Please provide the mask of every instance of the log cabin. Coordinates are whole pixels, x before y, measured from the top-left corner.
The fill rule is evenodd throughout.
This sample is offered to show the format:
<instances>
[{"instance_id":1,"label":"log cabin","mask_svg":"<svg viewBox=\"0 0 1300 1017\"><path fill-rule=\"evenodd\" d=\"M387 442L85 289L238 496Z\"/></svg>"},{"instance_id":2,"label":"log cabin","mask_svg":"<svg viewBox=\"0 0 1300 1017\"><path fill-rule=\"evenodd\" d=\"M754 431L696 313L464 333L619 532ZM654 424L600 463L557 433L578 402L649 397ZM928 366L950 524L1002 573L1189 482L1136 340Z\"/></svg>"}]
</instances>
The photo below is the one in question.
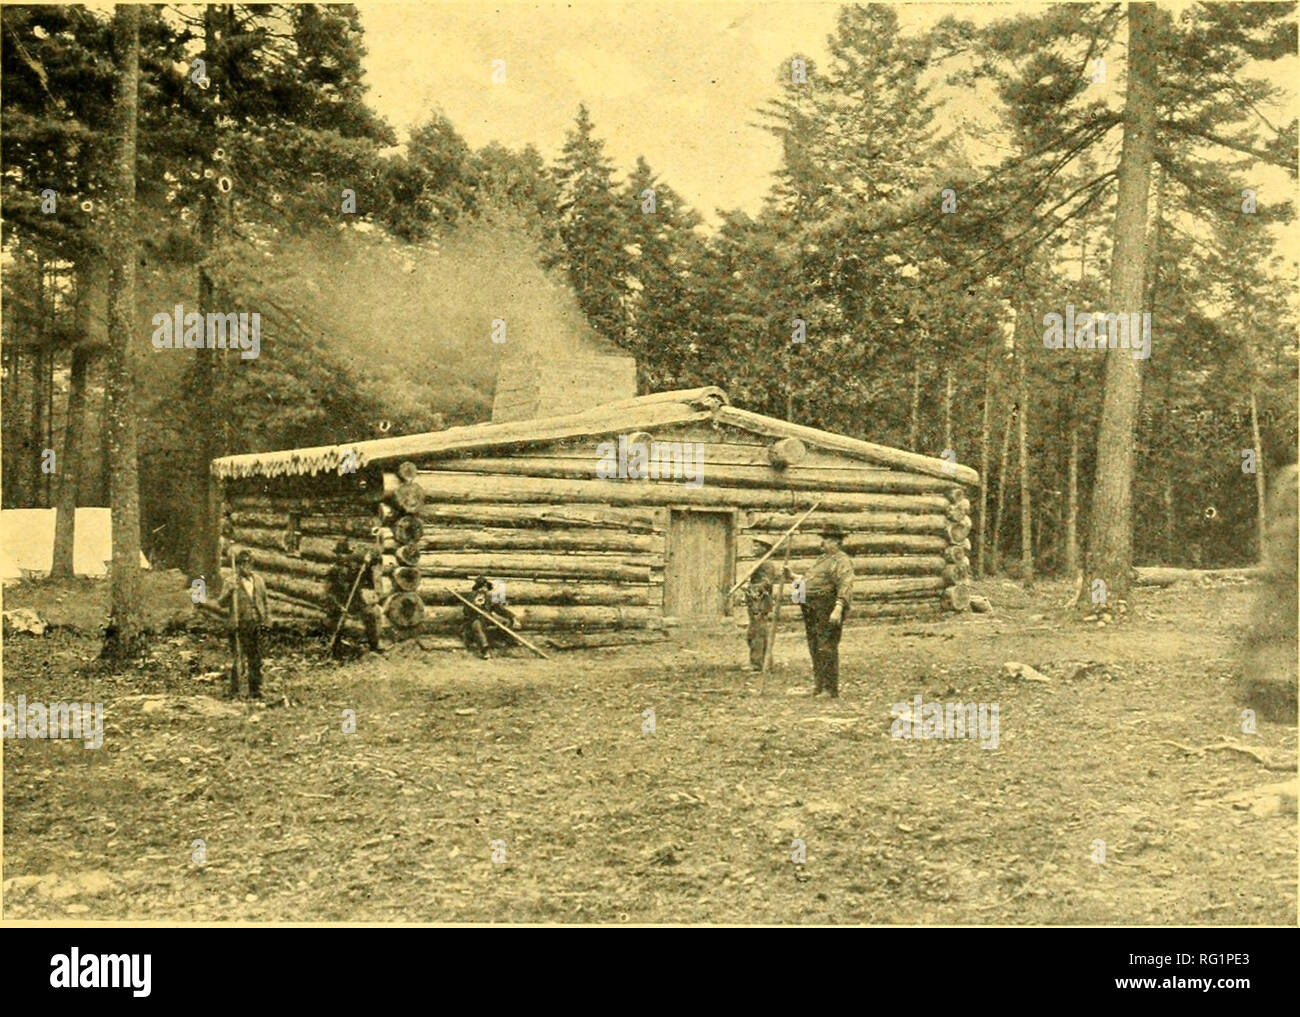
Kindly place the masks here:
<instances>
[{"instance_id":1,"label":"log cabin","mask_svg":"<svg viewBox=\"0 0 1300 1017\"><path fill-rule=\"evenodd\" d=\"M543 632L552 646L577 647L657 639L672 625L723 622L740 608L726 592L810 505L819 506L790 540L790 568L798 573L816 558L820 527L835 523L851 533L844 544L857 572L851 620L959 612L969 605L970 491L980 480L970 467L743 410L718 386L635 396L635 363L625 357L594 357L545 365L509 364L499 373L492 422L338 445L228 456L212 462L223 546L248 547L264 577L277 619L304 627L321 627L328 613L327 577L339 537L382 552L381 605L390 638L418 637L425 647L457 647L462 608L453 596L483 574L529 633Z\"/></svg>"}]
</instances>

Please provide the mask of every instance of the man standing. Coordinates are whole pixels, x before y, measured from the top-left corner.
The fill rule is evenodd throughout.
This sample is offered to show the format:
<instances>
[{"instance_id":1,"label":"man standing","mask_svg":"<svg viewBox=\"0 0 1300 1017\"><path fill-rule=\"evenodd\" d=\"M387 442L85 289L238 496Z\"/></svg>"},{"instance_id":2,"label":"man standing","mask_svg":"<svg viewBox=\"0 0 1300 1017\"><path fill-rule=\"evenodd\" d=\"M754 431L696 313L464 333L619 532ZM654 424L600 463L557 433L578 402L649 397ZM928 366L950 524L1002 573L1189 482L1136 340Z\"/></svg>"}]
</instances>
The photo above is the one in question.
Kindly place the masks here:
<instances>
[{"instance_id":1,"label":"man standing","mask_svg":"<svg viewBox=\"0 0 1300 1017\"><path fill-rule=\"evenodd\" d=\"M764 563L752 575L743 593L748 615L748 625L747 636L751 671L761 671L766 656L768 636L774 607L773 590L775 571L771 563Z\"/></svg>"},{"instance_id":2,"label":"man standing","mask_svg":"<svg viewBox=\"0 0 1300 1017\"><path fill-rule=\"evenodd\" d=\"M464 606L462 633L467 648L477 650L482 659L490 659L492 643L500 640L499 630L469 606ZM517 616L502 604L495 602L490 595L491 584L486 576L478 576L475 581L468 599L477 610L499 618L513 629L520 628Z\"/></svg>"},{"instance_id":3,"label":"man standing","mask_svg":"<svg viewBox=\"0 0 1300 1017\"><path fill-rule=\"evenodd\" d=\"M843 622L850 608L854 576L853 562L842 548L845 533L837 527L829 526L822 530L821 554L805 577L795 577L786 569L786 578L803 584L802 611L815 681L814 696L826 690L832 698L839 698L838 650Z\"/></svg>"},{"instance_id":4,"label":"man standing","mask_svg":"<svg viewBox=\"0 0 1300 1017\"><path fill-rule=\"evenodd\" d=\"M247 669L249 698L260 699L261 667L260 635L262 627L270 623L269 605L264 579L253 571L251 552L242 549L236 556L236 579L225 587L218 601L219 606L228 607L228 627L233 660L230 679L229 697L233 699L239 696L239 666L241 657Z\"/></svg>"},{"instance_id":5,"label":"man standing","mask_svg":"<svg viewBox=\"0 0 1300 1017\"><path fill-rule=\"evenodd\" d=\"M348 539L340 539L335 548L335 563L329 575L329 591L333 606L331 629L336 629L344 614L360 614L365 630L368 643L372 651L382 652L380 641L380 611L374 573L382 559L377 551L360 550L353 553ZM341 654L341 641L336 641L332 652L337 659Z\"/></svg>"}]
</instances>

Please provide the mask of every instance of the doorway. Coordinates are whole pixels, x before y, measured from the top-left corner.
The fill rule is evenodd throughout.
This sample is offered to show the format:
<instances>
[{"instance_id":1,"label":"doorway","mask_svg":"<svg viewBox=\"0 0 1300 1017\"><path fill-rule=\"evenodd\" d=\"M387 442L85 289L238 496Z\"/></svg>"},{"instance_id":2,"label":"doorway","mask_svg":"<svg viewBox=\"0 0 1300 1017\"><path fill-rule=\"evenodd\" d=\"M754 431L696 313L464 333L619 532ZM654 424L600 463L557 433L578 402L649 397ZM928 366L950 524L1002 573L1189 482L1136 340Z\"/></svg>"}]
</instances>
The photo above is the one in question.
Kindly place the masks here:
<instances>
[{"instance_id":1,"label":"doorway","mask_svg":"<svg viewBox=\"0 0 1300 1017\"><path fill-rule=\"evenodd\" d=\"M674 510L670 513L665 566L664 612L687 624L721 619L731 613L727 593L734 566L734 514L726 511Z\"/></svg>"}]
</instances>

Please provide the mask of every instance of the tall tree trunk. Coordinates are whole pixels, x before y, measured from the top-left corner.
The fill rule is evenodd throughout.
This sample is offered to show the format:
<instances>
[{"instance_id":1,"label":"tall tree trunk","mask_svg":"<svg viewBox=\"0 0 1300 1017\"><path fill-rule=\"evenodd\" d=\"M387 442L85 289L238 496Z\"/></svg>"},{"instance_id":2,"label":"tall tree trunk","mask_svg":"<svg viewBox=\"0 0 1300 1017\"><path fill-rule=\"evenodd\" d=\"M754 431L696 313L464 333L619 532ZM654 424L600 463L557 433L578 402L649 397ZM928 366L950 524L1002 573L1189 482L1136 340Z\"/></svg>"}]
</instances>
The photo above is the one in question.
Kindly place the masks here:
<instances>
[{"instance_id":1,"label":"tall tree trunk","mask_svg":"<svg viewBox=\"0 0 1300 1017\"><path fill-rule=\"evenodd\" d=\"M43 361L41 382L43 390L45 426L42 449L55 450L56 442L54 437L55 427L53 408L54 398L54 376L56 365L56 352L52 344L54 340L53 303L50 314L49 331L51 345L46 349ZM63 465L60 457L56 455L54 472L41 472L42 490L42 507L51 508L54 504L52 493L53 478ZM53 290L51 290L51 301L53 300Z\"/></svg>"},{"instance_id":2,"label":"tall tree trunk","mask_svg":"<svg viewBox=\"0 0 1300 1017\"><path fill-rule=\"evenodd\" d=\"M1009 466L1010 436L1017 409L1013 406L1008 412L1001 447L998 483L991 542L991 573L996 574L1001 571L1000 536L1005 499L1006 477Z\"/></svg>"},{"instance_id":3,"label":"tall tree trunk","mask_svg":"<svg viewBox=\"0 0 1300 1017\"><path fill-rule=\"evenodd\" d=\"M1078 519L1078 467L1079 447L1077 429L1070 426L1069 433L1067 510L1065 533L1065 570L1067 577L1072 580L1077 576L1079 568Z\"/></svg>"},{"instance_id":4,"label":"tall tree trunk","mask_svg":"<svg viewBox=\"0 0 1300 1017\"><path fill-rule=\"evenodd\" d=\"M1028 307L1028 293L1024 294L1026 303L1018 316L1015 354L1018 385L1018 454L1019 476L1022 583L1027 587L1032 587L1034 580L1034 559L1033 555L1031 498L1029 485L1030 469L1028 450L1029 396L1027 380L1027 350L1029 345L1030 319Z\"/></svg>"},{"instance_id":5,"label":"tall tree trunk","mask_svg":"<svg viewBox=\"0 0 1300 1017\"><path fill-rule=\"evenodd\" d=\"M182 539L186 548L187 568L190 578L203 576L209 593L218 594L221 588L219 553L219 508L210 471L211 461L227 452L222 408L225 392L224 350L195 349L191 372L197 432L187 488L191 495ZM198 281L199 314L218 313L220 297L211 264L221 256L229 226L229 199L221 195L216 185L227 169L213 158L214 140L203 160L211 175L200 206L200 232L205 262L200 266ZM204 9L204 55L210 79L212 99L204 110L211 139L218 138L216 116L221 103L230 101L219 49L221 28L231 34L233 12L229 5L207 5Z\"/></svg>"},{"instance_id":6,"label":"tall tree trunk","mask_svg":"<svg viewBox=\"0 0 1300 1017\"><path fill-rule=\"evenodd\" d=\"M79 491L79 478L83 468L84 451L83 446L87 368L93 354L89 347L79 344L71 350L70 373L64 441L58 461L60 479L55 531L52 576L60 578L71 578L74 574L75 517Z\"/></svg>"},{"instance_id":7,"label":"tall tree trunk","mask_svg":"<svg viewBox=\"0 0 1300 1017\"><path fill-rule=\"evenodd\" d=\"M111 506L112 501L111 480L112 457L110 440L111 436L108 423L112 400L109 381L109 360L106 346L105 353L100 359L104 392L99 417L100 450L98 488L99 495L97 504L103 506Z\"/></svg>"},{"instance_id":8,"label":"tall tree trunk","mask_svg":"<svg viewBox=\"0 0 1300 1017\"><path fill-rule=\"evenodd\" d=\"M103 655L120 660L135 654L144 640L140 594L140 529L136 418L131 350L132 346L135 292L136 244L134 229L139 58L139 7L132 4L117 4L112 25L113 54L118 76L111 124L114 150L105 181L109 221L109 258L110 274L108 320L109 449L111 454L112 526L112 557L109 624L106 630Z\"/></svg>"},{"instance_id":9,"label":"tall tree trunk","mask_svg":"<svg viewBox=\"0 0 1300 1017\"><path fill-rule=\"evenodd\" d=\"M18 373L19 361L17 352L13 345L11 335L10 340L0 345L4 368L0 381L0 406L8 411L0 417L0 427L4 428L0 439L0 449L10 449L9 454L0 457L0 470L2 474L3 508L18 507L14 499L18 474L15 468L19 458L11 451L21 446L14 423L23 417L14 411L20 404L18 397Z\"/></svg>"},{"instance_id":10,"label":"tall tree trunk","mask_svg":"<svg viewBox=\"0 0 1300 1017\"><path fill-rule=\"evenodd\" d=\"M1265 557L1267 516L1265 467L1258 416L1256 381L1252 357L1250 373L1249 405L1252 440L1255 453L1255 483L1257 498L1257 561L1262 564Z\"/></svg>"},{"instance_id":11,"label":"tall tree trunk","mask_svg":"<svg viewBox=\"0 0 1300 1017\"><path fill-rule=\"evenodd\" d=\"M993 352L996 345L996 338L990 337L986 346L985 355L980 447L980 465L979 518L976 538L975 575L982 578L987 568L986 547L988 491L988 476L990 457Z\"/></svg>"},{"instance_id":12,"label":"tall tree trunk","mask_svg":"<svg viewBox=\"0 0 1300 1017\"><path fill-rule=\"evenodd\" d=\"M1158 56L1153 44L1158 11L1152 3L1133 3L1128 6L1129 36L1127 67L1128 79L1115 220L1109 310L1118 313L1143 312L1148 198L1154 153ZM1117 347L1106 352L1105 383L1089 524L1087 567L1090 581L1103 578L1108 596L1128 596L1133 534L1132 488L1134 447L1141 390L1141 367L1130 351ZM1079 598L1084 609L1091 610L1090 598Z\"/></svg>"},{"instance_id":13,"label":"tall tree trunk","mask_svg":"<svg viewBox=\"0 0 1300 1017\"><path fill-rule=\"evenodd\" d=\"M45 312L45 284L46 276L43 257L36 257L36 290L34 312L32 320L34 344L32 348L30 361L31 379L30 433L27 465L33 481L30 486L30 507L48 507L44 502L44 475L41 471L41 462L47 445L46 438L46 345L50 340Z\"/></svg>"}]
</instances>

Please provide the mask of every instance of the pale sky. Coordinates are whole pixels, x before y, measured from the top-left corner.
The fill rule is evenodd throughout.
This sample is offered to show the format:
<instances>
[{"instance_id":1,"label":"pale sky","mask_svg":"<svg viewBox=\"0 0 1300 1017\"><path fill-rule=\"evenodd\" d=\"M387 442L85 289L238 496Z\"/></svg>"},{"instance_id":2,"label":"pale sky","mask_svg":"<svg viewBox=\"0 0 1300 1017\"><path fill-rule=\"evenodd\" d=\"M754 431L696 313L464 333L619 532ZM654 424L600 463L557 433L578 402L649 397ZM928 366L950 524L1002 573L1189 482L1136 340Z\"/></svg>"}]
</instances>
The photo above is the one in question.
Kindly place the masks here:
<instances>
[{"instance_id":1,"label":"pale sky","mask_svg":"<svg viewBox=\"0 0 1300 1017\"><path fill-rule=\"evenodd\" d=\"M666 182L709 218L718 207L757 210L780 158L777 140L755 126L756 110L778 93L777 76L784 61L797 52L824 62L826 37L832 31L839 4L820 2L612 2L532 3L445 2L437 3L363 3L360 8L369 53L365 61L369 103L397 129L400 137L440 107L474 149L494 139L515 148L532 142L549 161L557 155L583 101L621 176L643 155ZM994 16L993 6L912 5L903 19L905 26L953 13L983 22ZM506 83L492 83L492 60L506 61Z\"/></svg>"},{"instance_id":2,"label":"pale sky","mask_svg":"<svg viewBox=\"0 0 1300 1017\"><path fill-rule=\"evenodd\" d=\"M622 181L640 156L714 225L718 208L758 212L780 158L778 140L756 126L757 111L780 92L777 79L796 52L826 65L826 46L841 4L819 0L740 2L733 0L587 0L493 3L488 0L442 0L438 3L363 1L358 5L365 30L367 101L398 130L399 139L440 108L474 149L496 140L516 149L532 142L549 163L557 157L581 101L588 105L596 130ZM922 79L933 87L932 99L947 101L939 127L957 129L973 162L990 165L1002 156L991 97L952 89L933 70ZM1046 4L1000 1L987 3L909 3L896 5L904 32L922 31L947 14L982 24ZM1105 83L1089 85L1117 108L1123 103L1123 29L1109 58ZM1294 59L1261 69L1287 93L1281 109L1269 109L1278 124L1295 116ZM1281 169L1256 166L1261 202L1294 194L1294 184ZM505 60L505 83L492 82L494 60ZM1111 158L1118 157L1118 133L1111 136ZM1176 10L1189 0L1173 0L1160 6Z\"/></svg>"}]
</instances>

